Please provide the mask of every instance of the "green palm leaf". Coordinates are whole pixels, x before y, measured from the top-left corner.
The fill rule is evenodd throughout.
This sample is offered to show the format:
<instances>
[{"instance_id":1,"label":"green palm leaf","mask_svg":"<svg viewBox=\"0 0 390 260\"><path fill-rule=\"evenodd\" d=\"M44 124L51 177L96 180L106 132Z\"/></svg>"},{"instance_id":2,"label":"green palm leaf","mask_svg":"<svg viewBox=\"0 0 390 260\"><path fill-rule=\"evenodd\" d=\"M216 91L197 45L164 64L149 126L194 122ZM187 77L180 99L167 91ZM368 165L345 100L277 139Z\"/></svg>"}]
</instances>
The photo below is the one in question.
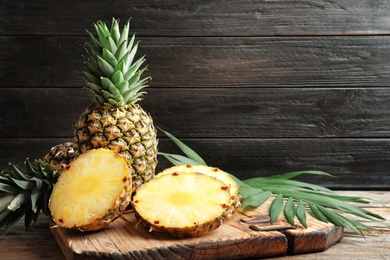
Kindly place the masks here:
<instances>
[{"instance_id":1,"label":"green palm leaf","mask_svg":"<svg viewBox=\"0 0 390 260\"><path fill-rule=\"evenodd\" d=\"M283 196L284 195L280 194L275 198L274 198L270 206L269 211L270 221L272 225L277 219L282 211L283 207Z\"/></svg>"},{"instance_id":2,"label":"green palm leaf","mask_svg":"<svg viewBox=\"0 0 390 260\"><path fill-rule=\"evenodd\" d=\"M284 209L284 215L289 224L291 224L293 226L295 225L294 220L295 217L297 213L295 208L294 201L292 197L290 197L285 204Z\"/></svg>"},{"instance_id":3,"label":"green palm leaf","mask_svg":"<svg viewBox=\"0 0 390 260\"><path fill-rule=\"evenodd\" d=\"M186 145L178 139L168 132L165 131L160 128L159 129L166 135L180 148L183 153L187 155L187 157L194 161L195 162L200 165L206 165L205 161L193 150ZM165 156L168 154L164 153L160 153L161 155ZM179 161L178 163L186 164L185 162L181 162Z\"/></svg>"},{"instance_id":4,"label":"green palm leaf","mask_svg":"<svg viewBox=\"0 0 390 260\"><path fill-rule=\"evenodd\" d=\"M272 194L276 195L270 206L269 212L271 223L274 223L283 210L284 215L289 223L293 226L295 215L305 228L307 227L306 218L306 213L309 212L315 218L326 223L330 222L335 225L350 229L364 237L364 231L369 231L377 228L348 218L334 211L337 211L353 215L365 219L383 224L387 227L383 222L384 218L379 215L354 205L357 203L366 204L370 202L369 198L365 198L354 196L346 196L340 195L331 190L321 186L304 182L292 180L291 179L304 174L317 175L327 177L335 177L322 171L311 170L297 171L279 175L253 178L242 181L230 173L230 175L240 186L240 193L243 198L242 207L260 207ZM206 165L205 161L194 151L170 133L160 129L166 135L177 145L186 156L159 152L159 154L165 157L174 165L185 164L197 164Z\"/></svg>"}]
</instances>

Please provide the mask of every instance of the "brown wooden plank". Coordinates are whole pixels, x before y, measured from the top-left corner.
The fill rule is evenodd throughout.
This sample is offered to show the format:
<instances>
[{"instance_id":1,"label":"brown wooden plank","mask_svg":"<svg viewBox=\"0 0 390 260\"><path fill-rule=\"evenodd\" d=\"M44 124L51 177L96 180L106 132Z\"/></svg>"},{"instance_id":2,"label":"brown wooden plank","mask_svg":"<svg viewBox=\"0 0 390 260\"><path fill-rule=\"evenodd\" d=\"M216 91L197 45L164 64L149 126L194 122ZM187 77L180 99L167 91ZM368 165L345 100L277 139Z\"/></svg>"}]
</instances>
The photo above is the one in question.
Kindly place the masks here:
<instances>
[{"instance_id":1,"label":"brown wooden plank","mask_svg":"<svg viewBox=\"0 0 390 260\"><path fill-rule=\"evenodd\" d=\"M320 139L314 138L291 138L281 139L274 138L266 139L181 139L188 145L200 154L209 165L218 167L233 174L242 179L279 174L300 170L322 170L339 177L333 178L306 176L298 179L311 183L315 183L335 189L388 189L390 181L388 171L390 167L390 143L389 139L371 138L364 139L350 138L324 138ZM8 162L21 163L27 157L32 159L42 157L54 145L58 143L68 141L68 139L42 138L0 138L0 169L6 168ZM171 153L180 153L175 145L165 139L160 139L159 151ZM160 157L157 172L172 165L161 157Z\"/></svg>"},{"instance_id":2,"label":"brown wooden plank","mask_svg":"<svg viewBox=\"0 0 390 260\"><path fill-rule=\"evenodd\" d=\"M21 260L28 259L34 260L47 259L65 259L65 258L51 233L48 224L48 217L41 215L37 222L30 231L24 231L24 223L22 220L17 223L15 228L6 236L0 240L0 255L5 259ZM390 239L390 230L388 229L381 232L375 232L372 234L367 234L366 239L355 235L346 230L345 236L339 243L323 252L312 254L289 255L282 257L268 258L278 260L282 259L291 260L314 259L318 260L339 259L345 259L349 260L358 259L390 259L390 253L389 249ZM390 191L339 191L339 193L346 195L369 197L375 199L374 205L370 204L365 208L383 216L389 221L390 217L389 203ZM366 222L368 225L373 223Z\"/></svg>"},{"instance_id":3,"label":"brown wooden plank","mask_svg":"<svg viewBox=\"0 0 390 260\"><path fill-rule=\"evenodd\" d=\"M167 88L148 88L148 92L141 104L153 117L156 125L169 131L179 138L266 138L319 137L390 137L390 116L388 104L390 103L390 88L356 88L329 88L325 89L313 88L193 88L181 88L177 89ZM71 137L73 133L72 127L85 107L90 103L89 98L84 90L76 88L6 88L1 90L0 103L0 137Z\"/></svg>"},{"instance_id":4,"label":"brown wooden plank","mask_svg":"<svg viewBox=\"0 0 390 260\"><path fill-rule=\"evenodd\" d=\"M363 88L354 89L334 88L321 89L317 88L250 88L164 89L156 88L150 90L143 102L143 107L149 111L154 118L157 125L178 137L211 138L282 138L305 137L389 137L390 121L389 105L390 99L390 89L386 88L367 89Z\"/></svg>"},{"instance_id":5,"label":"brown wooden plank","mask_svg":"<svg viewBox=\"0 0 390 260\"><path fill-rule=\"evenodd\" d=\"M324 1L309 0L271 1L239 0L185 1L177 0L155 1L117 1L113 2L101 1L92 2L83 0L73 4L63 1L52 2L47 0L42 0L38 2L26 1L3 1L0 13L0 34L11 35L81 35L84 28L92 28L92 23L100 19L108 21L114 16L124 21L132 16L132 26L140 35L189 36L200 36L231 35L235 36L282 35L314 35L325 34L329 35L352 34L386 34L390 32L387 25L390 8L386 1L371 0L356 1L352 0Z\"/></svg>"},{"instance_id":6,"label":"brown wooden plank","mask_svg":"<svg viewBox=\"0 0 390 260\"><path fill-rule=\"evenodd\" d=\"M362 87L387 86L390 79L390 36L350 36L346 37L322 36L320 37L140 37L141 43L139 54L145 54L149 68L148 73L153 79L151 85L155 87L269 87L327 87L331 86ZM83 43L88 38L82 37L22 37L8 36L0 38L0 56L3 60L0 64L0 87L79 87L83 84L81 79L83 66L81 55L84 54Z\"/></svg>"},{"instance_id":7,"label":"brown wooden plank","mask_svg":"<svg viewBox=\"0 0 390 260\"><path fill-rule=\"evenodd\" d=\"M344 238L335 246L331 247L322 253L310 254L288 255L282 258L286 260L310 260L314 259L317 260L340 259L346 260L365 259L390 259L390 252L389 248L390 240L390 229L385 228L381 231L375 231L370 234L366 234L365 238L357 236L349 231L345 232ZM374 204L374 207L370 206L363 208L382 216L387 220L386 223L389 224L390 218L390 212L388 200L387 198L390 198L390 192L354 191L342 191L338 193L347 195L360 196L378 199ZM362 220L363 223L371 225L376 225L374 223ZM281 258L270 258L268 259L277 260ZM381 202L383 198L384 203Z\"/></svg>"},{"instance_id":8,"label":"brown wooden plank","mask_svg":"<svg viewBox=\"0 0 390 260\"><path fill-rule=\"evenodd\" d=\"M287 254L287 250L293 254L323 251L340 241L343 236L343 229L328 223L320 222L308 216L307 222L309 227L306 229L302 227L289 225L284 218L280 217L274 225L270 224L268 214L270 200L257 209L234 214L231 220L212 232L200 237L188 239L174 239L156 232L150 232L138 224L131 210L102 231L90 233L81 233L52 226L51 230L66 257L72 259L99 257L119 258L125 256L134 259L224 259L228 256L232 259L275 256ZM288 240L291 236L284 233L291 231L294 236L292 244ZM325 239L328 243L322 243Z\"/></svg>"},{"instance_id":9,"label":"brown wooden plank","mask_svg":"<svg viewBox=\"0 0 390 260\"><path fill-rule=\"evenodd\" d=\"M61 260L66 258L61 253L60 248L53 237L50 230L48 222L48 217L42 214L38 220L29 230L25 230L24 225L24 220L20 220L10 231L7 235L3 236L1 232L0 247L0 255L2 259L23 260L23 259L38 260L42 259L55 260Z\"/></svg>"}]
</instances>

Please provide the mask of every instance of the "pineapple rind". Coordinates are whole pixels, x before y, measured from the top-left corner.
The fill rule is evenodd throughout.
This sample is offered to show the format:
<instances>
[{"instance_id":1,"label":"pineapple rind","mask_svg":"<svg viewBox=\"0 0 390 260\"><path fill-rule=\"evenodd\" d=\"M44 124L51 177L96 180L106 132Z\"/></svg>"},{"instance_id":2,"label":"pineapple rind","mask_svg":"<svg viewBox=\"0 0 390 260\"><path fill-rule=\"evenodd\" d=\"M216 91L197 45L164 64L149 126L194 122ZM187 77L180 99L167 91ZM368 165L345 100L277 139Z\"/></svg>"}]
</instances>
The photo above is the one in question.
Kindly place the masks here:
<instances>
[{"instance_id":1,"label":"pineapple rind","mask_svg":"<svg viewBox=\"0 0 390 260\"><path fill-rule=\"evenodd\" d=\"M81 231L88 231L97 230L103 228L120 216L129 204L131 199L132 188L131 183L131 178L128 174L128 168L126 162L116 153L107 149L96 149L83 154L73 161L66 170L62 173L53 189L50 199L49 205L54 222L61 227L78 229Z\"/></svg>"},{"instance_id":2,"label":"pineapple rind","mask_svg":"<svg viewBox=\"0 0 390 260\"><path fill-rule=\"evenodd\" d=\"M125 159L128 164L129 170L132 177L133 189L134 191L143 183L148 181L154 177L157 163L157 148L158 142L156 128L154 127L152 118L138 105L131 105L126 108L122 107L113 109L98 107L93 109L89 108L84 111L75 127L74 145L77 156L91 149L104 148L108 148L117 152Z\"/></svg>"},{"instance_id":3,"label":"pineapple rind","mask_svg":"<svg viewBox=\"0 0 390 260\"><path fill-rule=\"evenodd\" d=\"M182 173L195 172L202 173L215 178L222 181L229 186L232 199L232 203L236 210L241 210L241 203L242 197L239 193L239 185L230 177L228 173L216 167L207 166L205 165L199 165L185 164L179 165L168 168L159 173L156 177L159 177L167 174L178 173Z\"/></svg>"},{"instance_id":4,"label":"pineapple rind","mask_svg":"<svg viewBox=\"0 0 390 260\"><path fill-rule=\"evenodd\" d=\"M56 145L50 149L49 153L44 156L43 161L50 164L53 167L60 172L64 170L70 162L74 160L75 156L75 152L74 150L73 143L71 142L64 142L66 143Z\"/></svg>"},{"instance_id":5,"label":"pineapple rind","mask_svg":"<svg viewBox=\"0 0 390 260\"><path fill-rule=\"evenodd\" d=\"M132 204L137 218L141 224L152 230L157 230L161 232L177 238L191 237L195 237L203 235L217 228L232 215L234 208L231 204L231 197L229 189L224 182L205 174L192 172L184 174L174 173L155 178L144 184L139 188L133 198Z\"/></svg>"}]
</instances>

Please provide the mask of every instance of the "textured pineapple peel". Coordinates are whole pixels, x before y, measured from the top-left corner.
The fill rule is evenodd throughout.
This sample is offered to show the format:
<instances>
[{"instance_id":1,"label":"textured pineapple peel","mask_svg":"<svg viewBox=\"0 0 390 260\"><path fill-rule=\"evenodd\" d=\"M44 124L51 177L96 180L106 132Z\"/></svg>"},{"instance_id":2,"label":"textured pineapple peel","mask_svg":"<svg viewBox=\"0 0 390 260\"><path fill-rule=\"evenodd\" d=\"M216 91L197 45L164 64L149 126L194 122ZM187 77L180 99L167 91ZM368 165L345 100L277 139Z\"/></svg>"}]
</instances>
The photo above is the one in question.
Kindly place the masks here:
<instances>
[{"instance_id":1,"label":"textured pineapple peel","mask_svg":"<svg viewBox=\"0 0 390 260\"><path fill-rule=\"evenodd\" d=\"M68 228L76 228L82 231L98 230L106 226L122 214L130 202L132 189L131 180L128 167L124 159L117 153L111 150L101 148L92 150L82 154L75 160L62 173L54 187L50 199L49 205L53 219L58 226Z\"/></svg>"},{"instance_id":2,"label":"textured pineapple peel","mask_svg":"<svg viewBox=\"0 0 390 260\"><path fill-rule=\"evenodd\" d=\"M217 228L225 221L231 217L235 209L235 205L234 201L236 197L232 196L230 186L225 182L211 175L197 171L187 170L192 167L185 167L185 171L181 168L173 167L168 169L140 187L137 191L133 199L133 205L136 216L142 224L151 230L157 230L177 238L188 237L194 237L203 235ZM213 169L211 166L206 169L202 169L207 173Z\"/></svg>"}]
</instances>

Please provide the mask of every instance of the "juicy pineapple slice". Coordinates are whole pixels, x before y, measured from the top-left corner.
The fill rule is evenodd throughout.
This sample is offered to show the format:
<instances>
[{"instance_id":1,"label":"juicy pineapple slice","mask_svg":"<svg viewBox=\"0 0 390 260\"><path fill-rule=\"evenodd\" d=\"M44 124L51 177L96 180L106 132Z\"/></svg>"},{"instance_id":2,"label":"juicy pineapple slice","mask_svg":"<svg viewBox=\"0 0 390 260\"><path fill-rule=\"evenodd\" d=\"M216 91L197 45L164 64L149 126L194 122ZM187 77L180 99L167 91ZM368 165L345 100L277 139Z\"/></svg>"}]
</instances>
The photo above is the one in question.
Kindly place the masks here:
<instances>
[{"instance_id":1,"label":"juicy pineapple slice","mask_svg":"<svg viewBox=\"0 0 390 260\"><path fill-rule=\"evenodd\" d=\"M231 204L231 197L229 187L223 182L213 177L200 173L193 172L183 173L175 173L165 174L160 177L155 178L144 184L137 191L133 198L133 205L136 217L151 230L157 230L177 238L200 236L217 228L226 220L230 218L235 208Z\"/></svg>"},{"instance_id":2,"label":"juicy pineapple slice","mask_svg":"<svg viewBox=\"0 0 390 260\"><path fill-rule=\"evenodd\" d=\"M238 210L240 210L242 197L239 193L239 185L230 177L228 173L219 169L219 168L202 165L194 165L188 164L186 165L179 165L168 168L158 174L157 177L173 173L181 173L196 172L205 174L215 178L222 181L229 186L232 199L233 206Z\"/></svg>"},{"instance_id":3,"label":"juicy pineapple slice","mask_svg":"<svg viewBox=\"0 0 390 260\"><path fill-rule=\"evenodd\" d=\"M53 219L58 226L68 228L76 228L82 231L89 231L101 229L121 215L131 201L132 185L128 167L124 159L117 153L111 150L100 148L81 154L77 159L70 163L68 168L63 171L53 189L50 199L49 206Z\"/></svg>"}]
</instances>

